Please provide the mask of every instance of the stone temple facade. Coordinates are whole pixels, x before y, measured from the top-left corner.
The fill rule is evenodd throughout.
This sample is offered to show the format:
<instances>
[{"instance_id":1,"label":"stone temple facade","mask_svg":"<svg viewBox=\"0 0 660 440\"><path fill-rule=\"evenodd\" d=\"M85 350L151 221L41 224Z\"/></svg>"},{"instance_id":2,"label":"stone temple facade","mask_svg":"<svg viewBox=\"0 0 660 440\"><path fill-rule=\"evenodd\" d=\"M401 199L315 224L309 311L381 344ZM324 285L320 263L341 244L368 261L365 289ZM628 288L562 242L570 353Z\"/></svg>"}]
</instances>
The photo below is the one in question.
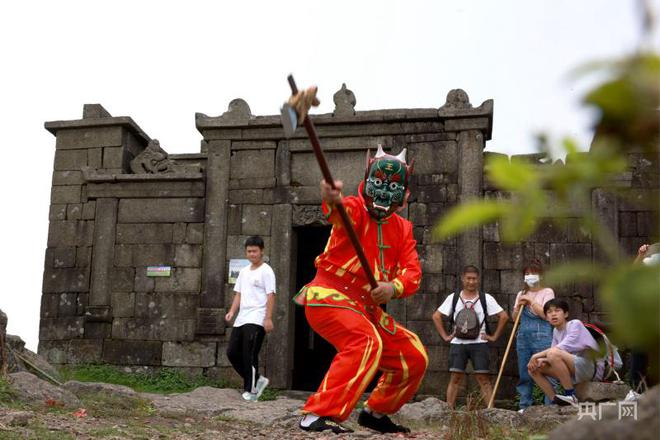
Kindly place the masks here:
<instances>
[{"instance_id":1,"label":"stone temple facade","mask_svg":"<svg viewBox=\"0 0 660 440\"><path fill-rule=\"evenodd\" d=\"M196 114L196 125L203 138L199 153L169 155L129 117L113 117L99 104L84 105L82 120L46 122L45 127L56 137L55 154L42 299L39 352L54 364L107 363L135 369L169 367L229 380L234 374L225 355L229 332L223 317L233 298L227 270L231 259L244 258L244 240L255 233L265 238L267 255L277 277L278 301L274 315L275 329L266 339L261 361L273 387L314 390L333 355L332 349L309 329L301 312L289 299L314 276L313 259L322 250L330 229L321 216L318 184L321 176L305 132L300 128L291 139L284 138L279 116L253 116L246 101L236 98L219 118ZM475 264L483 270L483 287L509 311L521 283L521 267L532 257L551 264L573 257L598 258L598 250L572 217L562 225L546 224L526 243L503 245L496 227L485 227L444 242L432 242L431 228L449 207L473 197L503 197L483 177L484 145L491 137L494 110L491 99L474 108L463 90L451 90L441 108L355 111L355 95L344 87L334 95L334 113L313 116L334 177L345 182L346 193L354 193L364 173L366 151L379 145L396 154L405 146L415 163L410 204L404 215L413 221L424 278L418 295L387 305L388 311L403 324L420 335L429 352L430 366L420 392L444 396L448 378L447 367L448 347L435 332L430 315L458 284L457 274L463 264ZM652 213L594 190L592 207L620 237L630 254L651 235ZM556 293L569 299L577 316L588 320L601 312L600 300L589 286L563 286ZM631 157L631 169L622 185L645 191L657 187L657 162L650 165L654 178L643 180L650 166L641 157ZM513 396L516 373L515 353L504 376L501 397ZM495 374L509 333L492 347L491 371ZM170 276L148 277L148 266L170 266ZM537 156L529 155L521 159L536 160Z\"/></svg>"}]
</instances>

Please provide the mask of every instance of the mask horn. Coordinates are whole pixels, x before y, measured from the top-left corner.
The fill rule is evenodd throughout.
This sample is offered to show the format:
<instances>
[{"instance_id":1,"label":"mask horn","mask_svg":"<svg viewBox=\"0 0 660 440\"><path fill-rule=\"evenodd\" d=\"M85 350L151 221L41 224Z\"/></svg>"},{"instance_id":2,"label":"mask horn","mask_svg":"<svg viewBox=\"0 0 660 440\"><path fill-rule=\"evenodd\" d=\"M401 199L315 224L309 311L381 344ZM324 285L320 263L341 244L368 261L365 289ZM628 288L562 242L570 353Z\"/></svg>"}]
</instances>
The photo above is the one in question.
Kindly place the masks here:
<instances>
[{"instance_id":1,"label":"mask horn","mask_svg":"<svg viewBox=\"0 0 660 440\"><path fill-rule=\"evenodd\" d=\"M406 162L406 153L407 149L405 147L396 157L397 159L405 164Z\"/></svg>"},{"instance_id":2,"label":"mask horn","mask_svg":"<svg viewBox=\"0 0 660 440\"><path fill-rule=\"evenodd\" d=\"M378 148L375 156L374 157L374 158L378 158L382 157L386 155L385 152L384 152L381 144L378 144Z\"/></svg>"}]
</instances>

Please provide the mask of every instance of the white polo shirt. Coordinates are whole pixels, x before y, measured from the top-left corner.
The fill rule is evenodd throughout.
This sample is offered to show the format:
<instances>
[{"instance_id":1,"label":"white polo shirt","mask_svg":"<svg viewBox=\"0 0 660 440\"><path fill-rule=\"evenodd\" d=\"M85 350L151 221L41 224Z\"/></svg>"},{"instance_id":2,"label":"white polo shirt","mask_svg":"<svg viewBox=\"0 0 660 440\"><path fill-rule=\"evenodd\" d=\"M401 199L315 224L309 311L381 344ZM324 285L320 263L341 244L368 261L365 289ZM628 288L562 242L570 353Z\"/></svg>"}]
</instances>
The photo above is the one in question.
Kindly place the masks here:
<instances>
[{"instance_id":1,"label":"white polo shirt","mask_svg":"<svg viewBox=\"0 0 660 440\"><path fill-rule=\"evenodd\" d=\"M481 339L481 334L485 334L485 329L484 312L478 296L477 295L474 299L469 301L463 298L463 301L471 308L474 303L474 310L477 315L479 322L483 322L481 327L480 334L476 339L461 339L454 337L451 341L452 344L462 344L483 343L487 343L488 341ZM504 310L491 295L485 292L486 304L489 316L493 316ZM454 296L454 292L448 296L437 310L442 314L449 317L451 310L452 300ZM454 311L454 321L459 312L465 307L460 298L459 298Z\"/></svg>"}]
</instances>

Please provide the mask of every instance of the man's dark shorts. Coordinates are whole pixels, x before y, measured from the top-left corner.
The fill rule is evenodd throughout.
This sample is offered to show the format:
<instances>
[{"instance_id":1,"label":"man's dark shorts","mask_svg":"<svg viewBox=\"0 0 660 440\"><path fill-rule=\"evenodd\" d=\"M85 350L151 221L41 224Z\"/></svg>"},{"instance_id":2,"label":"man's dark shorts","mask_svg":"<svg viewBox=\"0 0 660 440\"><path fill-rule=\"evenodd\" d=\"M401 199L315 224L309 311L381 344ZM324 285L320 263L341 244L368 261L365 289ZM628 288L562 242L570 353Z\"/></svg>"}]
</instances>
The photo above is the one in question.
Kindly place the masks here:
<instances>
[{"instance_id":1,"label":"man's dark shorts","mask_svg":"<svg viewBox=\"0 0 660 440\"><path fill-rule=\"evenodd\" d=\"M449 357L449 372L459 372L464 373L467 365L468 359L472 360L472 365L474 373L489 373L489 348L487 343L471 343L467 344L450 344Z\"/></svg>"}]
</instances>

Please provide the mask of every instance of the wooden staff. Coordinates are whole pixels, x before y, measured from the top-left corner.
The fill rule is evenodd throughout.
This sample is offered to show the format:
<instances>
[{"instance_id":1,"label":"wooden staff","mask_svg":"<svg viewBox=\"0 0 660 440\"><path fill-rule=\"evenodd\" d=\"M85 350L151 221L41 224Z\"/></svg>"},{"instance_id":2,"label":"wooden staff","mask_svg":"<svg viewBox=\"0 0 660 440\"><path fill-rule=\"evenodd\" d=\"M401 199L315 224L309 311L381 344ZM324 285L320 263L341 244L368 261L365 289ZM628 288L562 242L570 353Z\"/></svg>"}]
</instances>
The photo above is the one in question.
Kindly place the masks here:
<instances>
[{"instance_id":1,"label":"wooden staff","mask_svg":"<svg viewBox=\"0 0 660 440\"><path fill-rule=\"evenodd\" d=\"M372 289L378 288L378 284L371 270L361 245L353 227L349 217L342 203L337 201L335 208L339 213L343 227L345 228L355 251ZM309 137L317 160L321 169L324 180L334 189L336 188L326 160L316 131L310 116L308 115L304 120L303 124ZM293 96L298 93L297 87L292 75L288 75L287 79L291 88Z\"/></svg>"},{"instance_id":2,"label":"wooden staff","mask_svg":"<svg viewBox=\"0 0 660 440\"><path fill-rule=\"evenodd\" d=\"M487 408L492 408L493 406L495 397L500 381L509 353L519 322L523 312L524 305L521 304L521 307L519 307L519 311L514 323L512 330L504 355L494 387L492 391L491 396Z\"/></svg>"}]
</instances>

